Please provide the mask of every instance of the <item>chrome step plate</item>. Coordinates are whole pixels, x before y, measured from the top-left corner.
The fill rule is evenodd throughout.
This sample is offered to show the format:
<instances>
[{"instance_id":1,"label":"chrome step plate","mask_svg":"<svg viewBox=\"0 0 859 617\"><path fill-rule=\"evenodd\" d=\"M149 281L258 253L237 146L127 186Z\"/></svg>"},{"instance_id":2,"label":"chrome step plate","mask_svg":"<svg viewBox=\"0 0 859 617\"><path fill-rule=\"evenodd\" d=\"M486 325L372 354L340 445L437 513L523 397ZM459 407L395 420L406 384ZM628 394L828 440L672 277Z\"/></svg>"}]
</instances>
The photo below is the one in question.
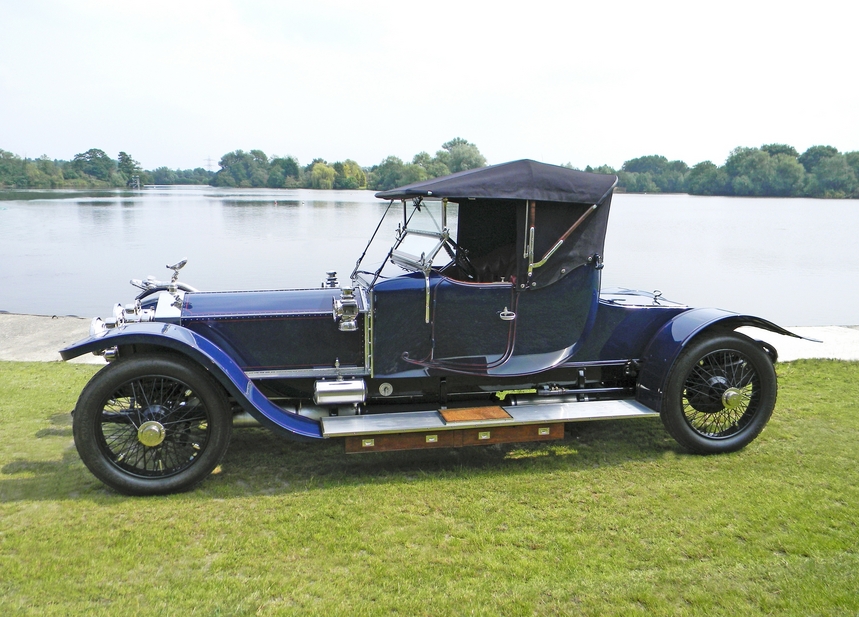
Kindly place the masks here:
<instances>
[{"instance_id":1,"label":"chrome step plate","mask_svg":"<svg viewBox=\"0 0 859 617\"><path fill-rule=\"evenodd\" d=\"M366 415L326 417L321 419L323 436L327 438L377 434L417 432L421 431L548 423L658 416L659 414L633 399L622 400L550 403L501 407L511 415L510 419L496 419L447 423L437 410Z\"/></svg>"}]
</instances>

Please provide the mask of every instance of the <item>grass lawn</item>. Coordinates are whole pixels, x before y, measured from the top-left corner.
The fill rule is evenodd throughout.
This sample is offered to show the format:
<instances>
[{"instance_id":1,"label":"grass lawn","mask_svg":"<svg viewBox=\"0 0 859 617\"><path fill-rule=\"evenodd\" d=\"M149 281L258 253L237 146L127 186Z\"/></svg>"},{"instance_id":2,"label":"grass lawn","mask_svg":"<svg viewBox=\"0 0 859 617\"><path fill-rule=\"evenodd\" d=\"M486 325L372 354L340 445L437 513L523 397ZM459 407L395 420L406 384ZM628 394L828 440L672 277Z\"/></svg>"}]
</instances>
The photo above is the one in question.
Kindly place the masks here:
<instances>
[{"instance_id":1,"label":"grass lawn","mask_svg":"<svg viewBox=\"0 0 859 617\"><path fill-rule=\"evenodd\" d=\"M69 412L94 366L40 363L0 363L0 615L10 615L554 615L659 614L668 615L859 615L859 362L799 361L777 365L781 387L775 415L759 439L737 454L705 457L685 454L665 433L658 419L579 423L563 441L523 446L507 445L445 451L344 455L341 443L295 444L260 429L237 429L222 467L194 492L166 497L128 498L105 489L80 463L72 442Z\"/></svg>"}]
</instances>

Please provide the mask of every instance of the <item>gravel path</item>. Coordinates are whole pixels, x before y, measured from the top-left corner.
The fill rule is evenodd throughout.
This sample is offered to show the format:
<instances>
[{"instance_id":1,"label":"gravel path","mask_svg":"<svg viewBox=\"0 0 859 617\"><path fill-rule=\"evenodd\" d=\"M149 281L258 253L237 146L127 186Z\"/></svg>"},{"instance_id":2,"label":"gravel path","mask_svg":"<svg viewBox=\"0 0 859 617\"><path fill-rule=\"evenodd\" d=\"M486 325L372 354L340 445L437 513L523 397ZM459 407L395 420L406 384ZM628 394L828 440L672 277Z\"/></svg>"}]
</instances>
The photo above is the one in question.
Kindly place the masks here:
<instances>
[{"instance_id":1,"label":"gravel path","mask_svg":"<svg viewBox=\"0 0 859 617\"><path fill-rule=\"evenodd\" d=\"M91 319L74 317L40 316L0 313L0 360L23 361L61 361L59 350L88 336ZM81 363L104 364L104 358L90 354L85 354L71 361Z\"/></svg>"}]
</instances>

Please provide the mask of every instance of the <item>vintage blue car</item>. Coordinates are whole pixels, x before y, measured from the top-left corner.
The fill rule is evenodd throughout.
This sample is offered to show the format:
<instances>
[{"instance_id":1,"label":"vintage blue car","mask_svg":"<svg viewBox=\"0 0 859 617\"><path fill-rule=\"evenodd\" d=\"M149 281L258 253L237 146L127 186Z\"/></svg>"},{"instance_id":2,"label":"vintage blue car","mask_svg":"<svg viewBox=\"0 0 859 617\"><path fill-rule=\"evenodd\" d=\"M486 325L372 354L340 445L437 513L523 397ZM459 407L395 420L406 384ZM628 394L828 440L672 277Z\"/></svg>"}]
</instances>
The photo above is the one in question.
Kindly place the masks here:
<instances>
[{"instance_id":1,"label":"vintage blue car","mask_svg":"<svg viewBox=\"0 0 859 617\"><path fill-rule=\"evenodd\" d=\"M686 449L702 453L731 452L746 446L764 429L776 402L775 348L734 331L749 325L792 337L796 335L764 319L711 308L691 308L645 292L600 289L604 239L616 177L521 160L425 181L376 194L389 202L383 222L398 218L395 240L369 268L376 232L345 285L331 272L320 288L237 292L200 292L178 281L179 262L170 282L131 281L143 290L133 304L116 306L112 319L95 319L89 337L61 351L65 360L90 352L104 355L110 362L85 386L72 416L77 452L94 475L115 490L130 494L161 494L189 489L207 477L224 457L234 424L256 423L293 438L305 440L340 439L349 453L563 439L565 422L660 415L668 432Z\"/></svg>"}]
</instances>

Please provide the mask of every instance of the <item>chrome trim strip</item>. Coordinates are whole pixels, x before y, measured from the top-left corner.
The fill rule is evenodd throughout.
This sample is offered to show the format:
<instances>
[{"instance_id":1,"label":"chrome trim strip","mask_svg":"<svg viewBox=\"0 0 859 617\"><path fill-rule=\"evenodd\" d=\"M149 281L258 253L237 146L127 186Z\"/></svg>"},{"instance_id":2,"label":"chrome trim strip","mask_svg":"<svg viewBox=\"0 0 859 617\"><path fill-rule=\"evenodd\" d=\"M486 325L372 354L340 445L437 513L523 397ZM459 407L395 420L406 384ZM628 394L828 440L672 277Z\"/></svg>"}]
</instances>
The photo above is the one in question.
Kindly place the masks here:
<instances>
[{"instance_id":1,"label":"chrome trim strip","mask_svg":"<svg viewBox=\"0 0 859 617\"><path fill-rule=\"evenodd\" d=\"M363 367L341 367L337 368L333 367L328 367L308 369L290 369L247 371L245 373L247 377L253 380L309 377L315 378L322 377L336 377L341 375L348 376L364 376L370 373Z\"/></svg>"},{"instance_id":2,"label":"chrome trim strip","mask_svg":"<svg viewBox=\"0 0 859 617\"><path fill-rule=\"evenodd\" d=\"M371 289L368 294L363 287L358 287L366 311L364 316L365 360L364 364L367 376L373 377L374 373L373 354L373 349L374 341L373 337L374 325L374 296Z\"/></svg>"},{"instance_id":3,"label":"chrome trim strip","mask_svg":"<svg viewBox=\"0 0 859 617\"><path fill-rule=\"evenodd\" d=\"M582 361L565 362L555 368L579 368L602 367L609 367L613 366L622 367L630 363L636 363L640 362L640 359L634 358L629 359L609 360Z\"/></svg>"}]
</instances>

